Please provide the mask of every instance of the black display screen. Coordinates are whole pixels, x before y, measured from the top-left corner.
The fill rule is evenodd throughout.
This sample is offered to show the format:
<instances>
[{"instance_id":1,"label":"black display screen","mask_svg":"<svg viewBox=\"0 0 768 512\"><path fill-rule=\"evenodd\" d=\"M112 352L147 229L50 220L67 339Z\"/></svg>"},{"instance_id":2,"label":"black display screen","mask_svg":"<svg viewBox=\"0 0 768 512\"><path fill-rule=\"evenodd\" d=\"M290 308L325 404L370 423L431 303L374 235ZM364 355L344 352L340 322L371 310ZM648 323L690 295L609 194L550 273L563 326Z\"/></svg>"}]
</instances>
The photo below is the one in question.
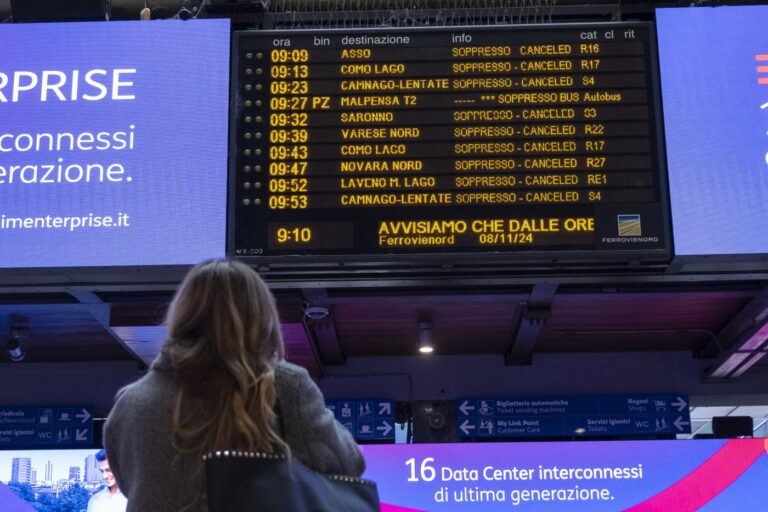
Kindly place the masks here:
<instances>
[{"instance_id":1,"label":"black display screen","mask_svg":"<svg viewBox=\"0 0 768 512\"><path fill-rule=\"evenodd\" d=\"M232 90L230 251L234 256L472 254L487 253L565 258L570 254L598 258L639 254L658 261L670 256L666 183L661 163L657 77L653 26L645 23L572 25L292 32L247 31L235 33Z\"/></svg>"}]
</instances>

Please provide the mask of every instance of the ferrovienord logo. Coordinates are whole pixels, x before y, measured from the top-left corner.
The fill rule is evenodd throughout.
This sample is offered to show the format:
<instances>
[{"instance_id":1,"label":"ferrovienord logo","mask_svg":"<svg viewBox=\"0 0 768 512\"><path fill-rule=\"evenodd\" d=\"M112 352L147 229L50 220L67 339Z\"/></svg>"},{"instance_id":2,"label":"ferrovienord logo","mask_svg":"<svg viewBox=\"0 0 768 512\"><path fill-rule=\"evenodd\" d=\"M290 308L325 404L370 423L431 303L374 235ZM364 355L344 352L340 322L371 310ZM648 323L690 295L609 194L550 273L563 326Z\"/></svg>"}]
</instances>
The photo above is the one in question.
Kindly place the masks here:
<instances>
[{"instance_id":1,"label":"ferrovienord logo","mask_svg":"<svg viewBox=\"0 0 768 512\"><path fill-rule=\"evenodd\" d=\"M621 214L617 216L617 228L619 237L633 237L642 236L641 221L641 216L638 214Z\"/></svg>"}]
</instances>

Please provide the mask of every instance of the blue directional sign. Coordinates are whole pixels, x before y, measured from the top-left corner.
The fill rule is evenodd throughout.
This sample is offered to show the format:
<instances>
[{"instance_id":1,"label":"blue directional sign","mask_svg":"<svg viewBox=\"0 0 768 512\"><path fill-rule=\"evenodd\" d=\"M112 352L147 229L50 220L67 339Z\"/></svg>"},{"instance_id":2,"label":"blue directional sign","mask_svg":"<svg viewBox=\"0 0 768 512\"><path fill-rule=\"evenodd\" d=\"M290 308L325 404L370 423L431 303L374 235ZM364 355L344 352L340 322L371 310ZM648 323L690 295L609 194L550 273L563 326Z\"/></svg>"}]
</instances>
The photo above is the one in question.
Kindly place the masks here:
<instances>
[{"instance_id":1,"label":"blue directional sign","mask_svg":"<svg viewBox=\"0 0 768 512\"><path fill-rule=\"evenodd\" d=\"M461 398L457 400L457 428L459 437L496 437L525 436L536 437L559 436L661 435L691 433L688 395L610 395Z\"/></svg>"},{"instance_id":2,"label":"blue directional sign","mask_svg":"<svg viewBox=\"0 0 768 512\"><path fill-rule=\"evenodd\" d=\"M394 401L385 399L367 399L365 400L342 400L326 401L326 406L333 412L335 416L353 435L358 440L395 440Z\"/></svg>"},{"instance_id":3,"label":"blue directional sign","mask_svg":"<svg viewBox=\"0 0 768 512\"><path fill-rule=\"evenodd\" d=\"M6 407L0 406L0 447L41 446L62 447L81 446L85 447L93 445L93 412L91 407L85 406L16 407Z\"/></svg>"}]
</instances>

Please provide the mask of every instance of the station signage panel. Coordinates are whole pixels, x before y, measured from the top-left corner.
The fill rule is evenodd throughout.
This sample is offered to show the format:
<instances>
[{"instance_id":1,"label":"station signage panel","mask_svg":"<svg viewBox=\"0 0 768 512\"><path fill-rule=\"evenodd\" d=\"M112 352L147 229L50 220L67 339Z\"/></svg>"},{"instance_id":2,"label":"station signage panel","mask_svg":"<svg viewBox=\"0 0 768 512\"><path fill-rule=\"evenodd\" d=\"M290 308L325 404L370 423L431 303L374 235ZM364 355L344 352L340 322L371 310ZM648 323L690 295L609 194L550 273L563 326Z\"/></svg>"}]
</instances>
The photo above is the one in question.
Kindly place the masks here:
<instances>
[{"instance_id":1,"label":"station signage panel","mask_svg":"<svg viewBox=\"0 0 768 512\"><path fill-rule=\"evenodd\" d=\"M395 440L395 405L393 400L381 399L365 399L363 400L326 400L326 407L334 413L335 418L351 432L356 440Z\"/></svg>"},{"instance_id":2,"label":"station signage panel","mask_svg":"<svg viewBox=\"0 0 768 512\"><path fill-rule=\"evenodd\" d=\"M0 448L10 448L22 446L39 448L48 447L66 447L91 446L93 439L93 409L89 406L11 407L0 406Z\"/></svg>"},{"instance_id":3,"label":"station signage panel","mask_svg":"<svg viewBox=\"0 0 768 512\"><path fill-rule=\"evenodd\" d=\"M234 38L231 135L231 203L230 251L237 257L463 254L498 253L506 257L533 257L537 253L593 259L641 253L651 260L670 256L665 174L661 165L660 118L653 28L645 23L626 24L327 31L237 31Z\"/></svg>"},{"instance_id":4,"label":"station signage panel","mask_svg":"<svg viewBox=\"0 0 768 512\"><path fill-rule=\"evenodd\" d=\"M541 437L639 435L662 435L691 433L688 395L577 395L570 396L462 398L457 400L456 424L459 437Z\"/></svg>"}]
</instances>

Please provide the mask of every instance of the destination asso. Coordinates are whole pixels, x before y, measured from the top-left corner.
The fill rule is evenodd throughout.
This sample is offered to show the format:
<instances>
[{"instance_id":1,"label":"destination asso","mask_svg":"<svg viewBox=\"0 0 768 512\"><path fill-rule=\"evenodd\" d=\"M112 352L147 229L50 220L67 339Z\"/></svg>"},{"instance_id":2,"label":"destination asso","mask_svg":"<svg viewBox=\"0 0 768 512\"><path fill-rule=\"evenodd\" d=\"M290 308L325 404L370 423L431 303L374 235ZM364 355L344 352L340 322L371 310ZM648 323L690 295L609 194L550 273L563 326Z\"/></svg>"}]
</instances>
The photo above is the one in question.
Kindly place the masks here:
<instances>
[{"instance_id":1,"label":"destination asso","mask_svg":"<svg viewBox=\"0 0 768 512\"><path fill-rule=\"evenodd\" d=\"M513 55L513 46L488 46L459 46L451 48L451 55L455 58L482 58L509 57ZM517 47L516 55L525 56L548 56L571 55L575 53L576 48L571 44L537 44L533 45L522 45ZM384 35L363 35L359 36L344 36L341 40L341 44L352 46L410 44L410 37L406 35L400 36ZM367 48L353 50L343 49L340 56L344 59L368 59L372 58L372 52ZM596 44L582 44L578 47L581 53L587 53L591 55L600 53L600 46Z\"/></svg>"}]
</instances>

